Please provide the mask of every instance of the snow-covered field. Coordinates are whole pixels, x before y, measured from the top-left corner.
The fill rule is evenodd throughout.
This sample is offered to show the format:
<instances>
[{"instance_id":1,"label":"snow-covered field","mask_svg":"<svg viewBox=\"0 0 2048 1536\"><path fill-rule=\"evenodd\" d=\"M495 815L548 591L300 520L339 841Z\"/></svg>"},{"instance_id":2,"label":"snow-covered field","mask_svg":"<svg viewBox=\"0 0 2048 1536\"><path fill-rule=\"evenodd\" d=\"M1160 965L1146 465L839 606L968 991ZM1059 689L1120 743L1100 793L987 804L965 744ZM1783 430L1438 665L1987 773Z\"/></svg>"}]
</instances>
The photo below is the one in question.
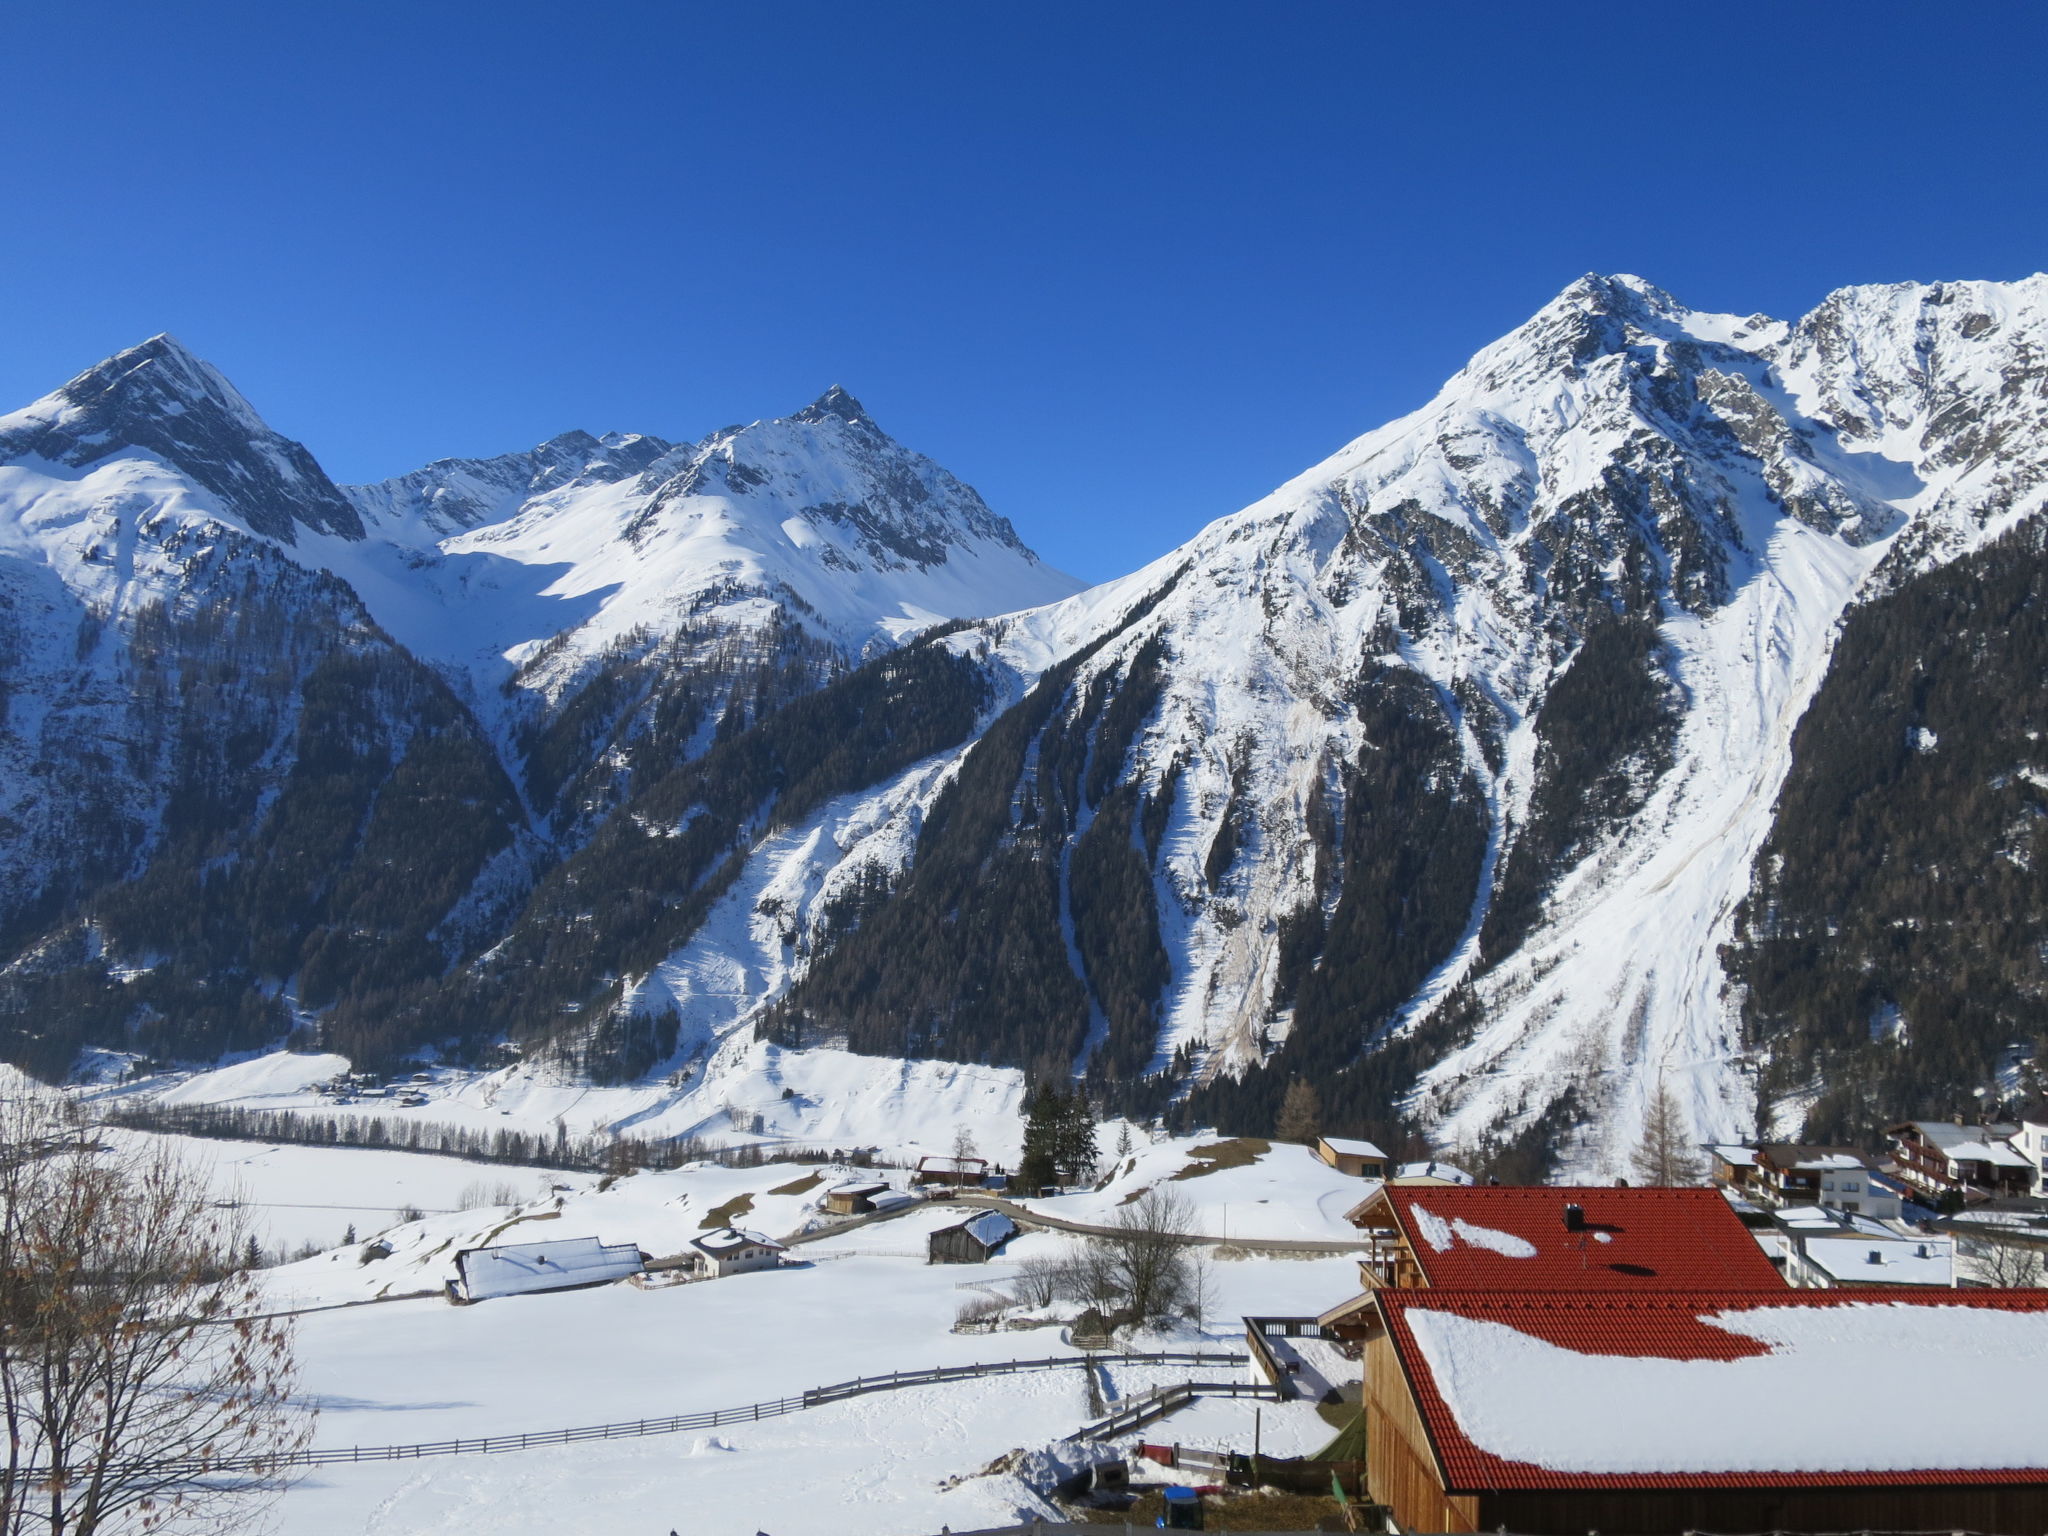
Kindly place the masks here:
<instances>
[{"instance_id":1,"label":"snow-covered field","mask_svg":"<svg viewBox=\"0 0 2048 1536\"><path fill-rule=\"evenodd\" d=\"M960 1212L929 1208L802 1246L785 1269L672 1287L615 1286L454 1307L433 1299L310 1313L298 1323L305 1392L320 1403L318 1446L374 1445L540 1430L737 1406L855 1377L926 1366L1070 1354L1056 1327L972 1336L950 1332L965 1287L998 1283L1022 1260L1079 1242L1053 1233L1024 1236L988 1267L926 1266L925 1235ZM859 1536L984 1527L1053 1511L1015 1472L973 1475L1010 1451L1041 1452L1092 1416L1085 1379L1080 1369L880 1393L783 1418L680 1435L513 1453L313 1469L282 1501L285 1536L399 1535L477 1529L518 1533L690 1532L700 1536L832 1529ZM1191 1326L1153 1347L1241 1349L1241 1314L1316 1312L1350 1291L1356 1275L1349 1260L1216 1262L1206 1334ZM640 1235L664 1212L672 1234L743 1186L792 1169L635 1175L614 1193L566 1195L562 1216L519 1236ZM1254 1404L1209 1400L1166 1422L1188 1444L1250 1449ZM405 1248L376 1265L320 1258L269 1273L279 1297L340 1296L367 1269L412 1263ZM1262 1446L1276 1455L1313 1451L1330 1433L1310 1403L1258 1405ZM1114 1397L1187 1376L1184 1368L1111 1368L1104 1389ZM796 1196L756 1208L785 1221ZM430 1241L458 1217L419 1223Z\"/></svg>"}]
</instances>

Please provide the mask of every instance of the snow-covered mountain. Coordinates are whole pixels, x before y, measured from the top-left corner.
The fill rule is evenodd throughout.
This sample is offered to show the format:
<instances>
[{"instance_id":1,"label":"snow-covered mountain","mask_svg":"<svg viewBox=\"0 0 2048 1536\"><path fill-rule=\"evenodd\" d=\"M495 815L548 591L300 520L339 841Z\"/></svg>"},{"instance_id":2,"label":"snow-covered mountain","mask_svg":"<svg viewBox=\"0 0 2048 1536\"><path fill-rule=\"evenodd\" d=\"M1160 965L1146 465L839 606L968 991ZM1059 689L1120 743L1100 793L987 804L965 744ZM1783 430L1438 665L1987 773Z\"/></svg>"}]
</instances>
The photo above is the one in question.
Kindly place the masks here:
<instances>
[{"instance_id":1,"label":"snow-covered mountain","mask_svg":"<svg viewBox=\"0 0 2048 1536\"><path fill-rule=\"evenodd\" d=\"M1137 1109L1185 1095L1186 1112L1262 1129L1291 1075L1310 1076L1346 1121L1393 1130L1401 1118L1454 1145L1562 1143L1581 1171L1615 1171L1650 1094L1668 1086L1702 1137L1751 1129L1773 1021L1749 1016L1724 956L1793 758L1793 730L1826 678L1841 614L1976 548L2041 510L2048 443L2043 397L2048 281L1844 290L1798 324L1695 313L1641 280L1588 278L1470 363L1428 406L1369 435L1132 578L944 642L978 656L1012 707L962 750L766 843L698 940L648 977L715 1032L762 1018L772 1039L1088 1069ZM1906 1078L1945 1096L1981 1050L1953 1038L1934 1048L1959 1060Z\"/></svg>"},{"instance_id":2,"label":"snow-covered mountain","mask_svg":"<svg viewBox=\"0 0 2048 1536\"><path fill-rule=\"evenodd\" d=\"M542 871L597 827L637 770L666 771L925 626L1040 604L1080 585L1043 565L967 486L891 439L840 389L789 419L722 431L698 445L575 433L494 461L445 461L379 486L338 489L304 448L273 433L219 373L165 336L108 360L0 424L0 917L10 1012L59 1012L62 1027L27 1029L16 1053L48 1071L81 1039L107 1035L186 1054L261 1043L295 1024L298 1009L420 981L496 935Z\"/></svg>"},{"instance_id":3,"label":"snow-covered mountain","mask_svg":"<svg viewBox=\"0 0 2048 1536\"><path fill-rule=\"evenodd\" d=\"M1843 289L1799 322L1698 313L1640 279L1588 277L1470 362L1439 394L1132 576L1076 594L963 485L890 440L839 390L796 415L683 444L575 434L500 460L448 461L329 502L260 527L145 443L90 472L147 476L148 527L182 516L241 531L245 559L282 562L359 617L353 630L434 685L501 779L472 870L406 952L360 907L350 919L310 896L306 926L356 967L347 986L288 944L242 962L250 988L295 988L329 1046L369 1059L425 1044L475 1060L508 1047L571 1077L646 1084L645 1125L698 1127L740 1083L801 1083L817 1049L1081 1074L1118 1110L1266 1130L1292 1077L1312 1078L1334 1123L1529 1161L1553 1149L1584 1175L1616 1171L1651 1096L1668 1089L1701 1138L1748 1131L1764 1107L1783 1131L1948 1106L2011 1061L2048 979L2048 844L2048 777L2024 684L2048 659L2031 626L2048 494L2048 280ZM16 545L86 547L73 445L0 470ZM142 953L75 893L22 932L80 934L56 975L156 976L175 947ZM69 620L44 617L10 630L33 692L62 691ZM1930 989L1925 932L1968 951L1970 986ZM79 553L61 581L116 589ZM129 684L119 668L93 675L116 704ZM403 731L376 758L406 776Z\"/></svg>"}]
</instances>

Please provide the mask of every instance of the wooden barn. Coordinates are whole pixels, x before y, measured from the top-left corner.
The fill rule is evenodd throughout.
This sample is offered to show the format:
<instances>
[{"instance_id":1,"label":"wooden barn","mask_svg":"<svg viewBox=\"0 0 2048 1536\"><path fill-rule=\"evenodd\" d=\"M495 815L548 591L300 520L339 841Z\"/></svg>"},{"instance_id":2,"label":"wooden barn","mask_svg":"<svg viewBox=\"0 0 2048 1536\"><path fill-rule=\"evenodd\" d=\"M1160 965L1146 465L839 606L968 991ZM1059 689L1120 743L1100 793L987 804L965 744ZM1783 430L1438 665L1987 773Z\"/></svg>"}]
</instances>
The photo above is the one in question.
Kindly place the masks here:
<instances>
[{"instance_id":1,"label":"wooden barn","mask_svg":"<svg viewBox=\"0 0 2048 1536\"><path fill-rule=\"evenodd\" d=\"M1755 1292L1460 1292L1420 1289L1378 1291L1363 1345L1368 1491L1404 1529L1456 1533L1502 1530L1545 1536L1614 1531L1646 1536L1695 1531L2048 1531L2048 1440L2015 1384L2048 1379L2048 1291L1970 1291L1918 1294L1782 1290Z\"/></svg>"},{"instance_id":2,"label":"wooden barn","mask_svg":"<svg viewBox=\"0 0 2048 1536\"><path fill-rule=\"evenodd\" d=\"M928 1263L984 1263L1015 1234L1018 1226L1010 1217L998 1211L987 1211L967 1221L932 1232L928 1240Z\"/></svg>"},{"instance_id":3,"label":"wooden barn","mask_svg":"<svg viewBox=\"0 0 2048 1536\"><path fill-rule=\"evenodd\" d=\"M988 1160L972 1156L958 1157L947 1155L932 1154L921 1157L913 1173L912 1181L916 1186L979 1187L985 1183L991 1165Z\"/></svg>"},{"instance_id":4,"label":"wooden barn","mask_svg":"<svg viewBox=\"0 0 2048 1536\"><path fill-rule=\"evenodd\" d=\"M1324 1136L1318 1139L1313 1149L1317 1157L1340 1172L1356 1177L1371 1178L1385 1178L1390 1160L1380 1148L1368 1141Z\"/></svg>"},{"instance_id":5,"label":"wooden barn","mask_svg":"<svg viewBox=\"0 0 2048 1536\"><path fill-rule=\"evenodd\" d=\"M854 1215L871 1213L877 1209L876 1198L888 1194L890 1186L880 1181L852 1181L839 1184L827 1190L823 1199L823 1207L826 1212L838 1215Z\"/></svg>"}]
</instances>

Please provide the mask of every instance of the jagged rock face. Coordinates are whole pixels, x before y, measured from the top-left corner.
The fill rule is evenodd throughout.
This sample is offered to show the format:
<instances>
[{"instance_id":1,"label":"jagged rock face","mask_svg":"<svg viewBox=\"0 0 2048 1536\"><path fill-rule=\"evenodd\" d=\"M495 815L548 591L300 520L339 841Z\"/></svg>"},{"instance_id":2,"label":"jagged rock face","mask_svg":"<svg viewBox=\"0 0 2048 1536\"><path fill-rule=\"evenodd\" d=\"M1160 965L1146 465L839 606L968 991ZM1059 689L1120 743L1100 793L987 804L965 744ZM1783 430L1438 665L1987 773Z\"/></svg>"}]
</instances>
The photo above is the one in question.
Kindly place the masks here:
<instances>
[{"instance_id":1,"label":"jagged rock face","mask_svg":"<svg viewBox=\"0 0 2048 1536\"><path fill-rule=\"evenodd\" d=\"M874 1051L889 1032L968 1059L1113 1064L1104 1091L1260 1131L1292 1074L1310 1075L1351 1122L1392 1132L1403 1118L1455 1143L1552 1139L1587 1173L1613 1171L1650 1088L1666 1077L1702 1135L1741 1131L1755 1113L1750 1071L1768 1033L1746 1021L1721 956L1791 758L1791 731L1827 669L1836 621L1878 564L1964 547L2002 516L2037 507L2044 284L1846 292L1798 325L1695 314L1637 280L1589 278L1468 366L1430 406L1369 436L1137 578L986 632L1035 693L982 737L925 817L895 895L812 961L768 1022L787 1043L837 1038ZM1066 959L1075 987L1003 985L993 914ZM1103 896L1128 887L1130 858L1150 872L1153 902ZM1131 857L1090 858L1104 816ZM972 792L1003 817L978 823L959 803ZM2007 423L1989 454L1978 419ZM1124 625L1126 605L1154 593L1144 618Z\"/></svg>"},{"instance_id":2,"label":"jagged rock face","mask_svg":"<svg viewBox=\"0 0 2048 1536\"><path fill-rule=\"evenodd\" d=\"M1079 585L1040 564L966 486L889 438L839 390L791 420L725 431L692 448L645 437L572 433L499 460L445 461L381 485L338 491L304 450L275 436L219 374L164 337L108 361L0 425L0 1047L12 1058L54 1072L85 1042L197 1055L261 1045L314 1016L384 1021L452 962L504 941L541 875L697 760L914 631L953 615L1021 608ZM715 795L747 826L769 770L744 757ZM848 771L843 751L796 777L838 784ZM366 1052L413 1046L382 1024L357 1039Z\"/></svg>"},{"instance_id":3,"label":"jagged rock face","mask_svg":"<svg viewBox=\"0 0 2048 1536\"><path fill-rule=\"evenodd\" d=\"M1818 696L1836 735L1922 720L1898 613L1939 613L1944 686L1990 699L2033 665L2024 643L1987 651L1984 611L2013 636L2048 480L2048 280L1844 290L1798 323L1696 313L1639 279L1588 277L1471 362L1438 395L1135 575L1074 596L965 485L890 440L842 390L787 418L680 445L575 434L503 460L450 462L348 494L366 537L303 530L292 550L239 533L358 603L362 630L445 681L462 707L429 736L490 742L518 803L471 839L487 853L430 938L453 965L438 976L393 964L375 990L327 992L310 954L279 941L249 973L332 997L318 1024L359 1055L390 1055L428 1037L469 1052L509 1037L603 1078L739 1059L749 1039L1080 1072L1112 1103L1265 1132L1293 1075L1315 1078L1333 1119L1373 1134L1424 1128L1446 1145L1555 1146L1579 1174L1612 1174L1660 1082L1703 1138L1751 1129L1759 1070L1789 1130L1816 1090L1785 1064L1825 1041L1828 997L1889 1019L1917 1008L1895 985L1786 990L1787 954L1850 923L1867 961L1906 911L1898 883L1860 879L1828 845L1830 817L1894 828L1964 780L1888 770L1847 783L1800 722ZM1911 1083L1960 1080L2034 993L2026 958L1961 901L1990 999L1981 1021L1907 1019L1856 1103L1902 1113ZM92 552L115 535L48 488L19 522L71 550L60 583L121 609ZM0 617L7 664L40 698L70 673L20 572ZM164 549L220 545L227 523L177 485L121 487ZM1972 826L2022 814L2029 750L2000 737L1998 795L1971 800ZM1845 667L1835 649L1843 633L1885 636L1882 665ZM63 903L83 934L100 873L78 875ZM147 815L99 868L150 846ZM1964 1066L1914 1067L1922 1039ZM402 765L420 726L377 750ZM1874 736L1856 763L1893 763Z\"/></svg>"},{"instance_id":4,"label":"jagged rock face","mask_svg":"<svg viewBox=\"0 0 2048 1536\"><path fill-rule=\"evenodd\" d=\"M159 336L106 360L27 410L0 419L0 463L32 457L75 468L89 467L126 451L172 464L254 531L289 545L300 527L358 540L364 533L355 510L301 445L273 433L223 377L168 336Z\"/></svg>"}]
</instances>

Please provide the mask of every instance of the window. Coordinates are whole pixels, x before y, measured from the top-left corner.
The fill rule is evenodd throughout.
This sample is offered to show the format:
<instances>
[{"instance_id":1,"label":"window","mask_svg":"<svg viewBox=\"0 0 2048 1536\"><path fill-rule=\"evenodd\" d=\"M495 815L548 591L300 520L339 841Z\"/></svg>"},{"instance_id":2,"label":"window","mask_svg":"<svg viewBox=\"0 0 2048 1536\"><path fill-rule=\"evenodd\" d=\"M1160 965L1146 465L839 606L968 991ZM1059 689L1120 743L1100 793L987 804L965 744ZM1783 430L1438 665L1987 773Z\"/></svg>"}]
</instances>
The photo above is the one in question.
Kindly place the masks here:
<instances>
[{"instance_id":1,"label":"window","mask_svg":"<svg viewBox=\"0 0 2048 1536\"><path fill-rule=\"evenodd\" d=\"M1845 1179L1842 1183L1842 1191L1847 1194L1860 1193L1860 1183L1855 1180Z\"/></svg>"}]
</instances>

